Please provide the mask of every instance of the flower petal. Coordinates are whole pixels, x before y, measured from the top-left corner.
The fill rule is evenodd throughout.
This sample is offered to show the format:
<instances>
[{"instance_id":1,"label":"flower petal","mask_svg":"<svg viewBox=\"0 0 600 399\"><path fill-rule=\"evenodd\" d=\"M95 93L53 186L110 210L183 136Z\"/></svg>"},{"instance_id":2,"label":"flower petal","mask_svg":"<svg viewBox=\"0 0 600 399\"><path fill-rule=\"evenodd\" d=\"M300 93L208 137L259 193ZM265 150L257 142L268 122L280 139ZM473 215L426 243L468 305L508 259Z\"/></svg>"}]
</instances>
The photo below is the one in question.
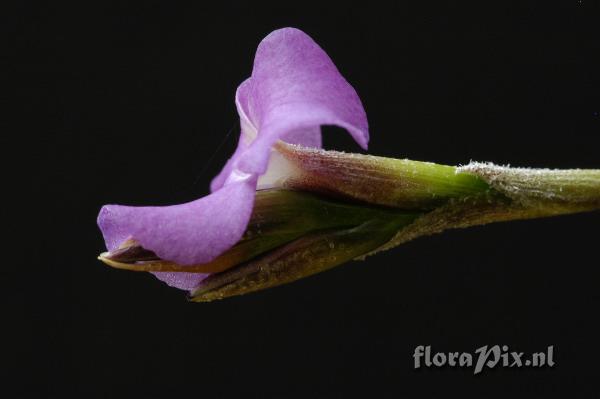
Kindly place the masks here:
<instances>
[{"instance_id":1,"label":"flower petal","mask_svg":"<svg viewBox=\"0 0 600 399\"><path fill-rule=\"evenodd\" d=\"M252 76L239 86L236 95L236 104L240 117L242 132L237 150L221 173L213 180L211 187L213 191L221 187L229 174L237 169L246 173L259 175L265 173L273 144L280 139L286 142L311 147L321 147L321 125L335 125L345 128L362 148L367 148L369 138L366 114L357 93L342 76L326 53L304 32L293 28L284 28L271 33L258 45Z\"/></svg>"},{"instance_id":2,"label":"flower petal","mask_svg":"<svg viewBox=\"0 0 600 399\"><path fill-rule=\"evenodd\" d=\"M145 248L152 251L162 259L168 260L184 265L209 262L238 242L245 230L253 208L256 185L256 178L249 177L245 179L230 183L221 189L203 198L184 204L160 207L135 207L115 205L104 206L100 212L98 222L108 249L113 250L128 238L133 238Z\"/></svg>"},{"instance_id":3,"label":"flower petal","mask_svg":"<svg viewBox=\"0 0 600 399\"><path fill-rule=\"evenodd\" d=\"M321 125L337 125L346 129L361 146L366 149L369 137L367 119L358 95L338 71L329 57L313 40L300 30L285 28L273 32L262 41L257 49L252 76L240 85L236 93L236 104L240 117L242 133L236 150L221 172L211 183L211 195L189 203L164 207L135 207L108 205L102 208L97 220L109 250L117 249L125 240L132 238L161 258L184 265L208 263L234 245L243 235L252 211L258 177L266 172L273 146L277 140L309 147L321 147ZM208 275L200 273L154 273L158 278L175 287L191 290Z\"/></svg>"},{"instance_id":4,"label":"flower petal","mask_svg":"<svg viewBox=\"0 0 600 399\"><path fill-rule=\"evenodd\" d=\"M197 287L203 280L207 278L211 274L198 273L170 272L154 272L155 277L164 282L168 285L172 287L184 290L191 291Z\"/></svg>"}]
</instances>

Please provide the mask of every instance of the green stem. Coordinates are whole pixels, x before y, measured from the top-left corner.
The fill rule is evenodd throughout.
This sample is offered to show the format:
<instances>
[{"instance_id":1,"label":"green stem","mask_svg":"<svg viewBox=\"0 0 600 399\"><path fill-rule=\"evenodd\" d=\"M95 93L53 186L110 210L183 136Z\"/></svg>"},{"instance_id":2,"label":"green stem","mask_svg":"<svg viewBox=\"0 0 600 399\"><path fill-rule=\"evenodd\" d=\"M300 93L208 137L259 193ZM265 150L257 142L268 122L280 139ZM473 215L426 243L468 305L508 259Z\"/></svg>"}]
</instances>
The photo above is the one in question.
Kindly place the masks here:
<instances>
[{"instance_id":1,"label":"green stem","mask_svg":"<svg viewBox=\"0 0 600 399\"><path fill-rule=\"evenodd\" d=\"M489 185L490 189L477 195L452 199L446 204L422 216L409 226L400 230L389 242L361 258L389 249L416 238L441 232L448 229L463 228L495 222L544 217L596 210L600 209L600 170L557 170L501 167L492 164L473 163L456 169L457 174L467 174L480 177Z\"/></svg>"}]
</instances>

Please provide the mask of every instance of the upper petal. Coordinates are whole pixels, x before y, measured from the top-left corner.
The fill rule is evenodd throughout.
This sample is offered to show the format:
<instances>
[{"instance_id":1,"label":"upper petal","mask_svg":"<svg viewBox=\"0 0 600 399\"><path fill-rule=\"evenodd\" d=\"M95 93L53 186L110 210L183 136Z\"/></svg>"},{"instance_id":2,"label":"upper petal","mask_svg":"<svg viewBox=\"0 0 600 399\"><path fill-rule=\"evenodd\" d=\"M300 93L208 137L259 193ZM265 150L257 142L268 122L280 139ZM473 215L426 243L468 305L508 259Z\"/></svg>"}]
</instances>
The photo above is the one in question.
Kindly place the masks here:
<instances>
[{"instance_id":1,"label":"upper petal","mask_svg":"<svg viewBox=\"0 0 600 399\"><path fill-rule=\"evenodd\" d=\"M233 169L237 169L250 174L263 174L267 169L271 148L278 139L291 143L311 147L321 147L320 125L337 125L346 129L362 148L367 148L369 138L367 118L361 102L355 90L341 75L327 54L306 33L294 28L284 28L272 32L259 44L255 58L252 76L239 86L236 95L236 104L241 122L242 134L238 148L226 167L212 182L212 190L219 189Z\"/></svg>"}]
</instances>

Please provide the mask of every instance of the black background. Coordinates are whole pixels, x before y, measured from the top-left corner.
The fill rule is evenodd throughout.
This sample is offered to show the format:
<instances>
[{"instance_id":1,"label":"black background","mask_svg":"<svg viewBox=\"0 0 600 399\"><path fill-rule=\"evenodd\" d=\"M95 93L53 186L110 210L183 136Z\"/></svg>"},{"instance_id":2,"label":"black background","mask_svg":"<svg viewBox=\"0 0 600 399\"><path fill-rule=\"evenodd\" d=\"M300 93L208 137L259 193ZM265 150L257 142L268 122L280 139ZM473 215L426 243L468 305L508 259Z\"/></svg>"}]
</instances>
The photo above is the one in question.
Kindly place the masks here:
<instances>
[{"instance_id":1,"label":"black background","mask_svg":"<svg viewBox=\"0 0 600 399\"><path fill-rule=\"evenodd\" d=\"M600 118L599 8L595 2L576 0L513 6L441 7L428 2L400 2L396 7L370 2L361 5L297 2L273 5L228 1L219 8L200 2L187 6L155 1L40 6L22 2L8 11L5 27L16 52L9 57L9 80L22 76L8 100L20 107L17 135L26 142L32 173L13 167L9 173L34 191L22 201L33 200L36 225L21 233L36 239L18 263L25 276L5 280L9 290L4 302L11 315L21 316L13 339L5 341L15 355L3 365L27 378L12 397L105 397L292 398L460 396L467 397L543 397L594 392L600 359L599 330L598 213L483 226L420 239L385 253L279 288L208 304L187 303L184 292L169 288L149 275L112 270L94 259L105 247L94 220L102 204L160 205L188 201L208 193L208 183L235 148L239 126L233 100L236 86L250 74L255 47L264 36L276 28L293 25L307 32L325 49L362 98L371 124L370 154L456 164L477 160L520 166L600 168L598 153ZM493 369L474 377L470 368L414 369L412 355L416 345L432 345L435 351L472 351L485 345L505 344L518 351L540 351L554 344L556 367L539 369ZM325 148L360 151L341 129L325 128Z\"/></svg>"}]
</instances>

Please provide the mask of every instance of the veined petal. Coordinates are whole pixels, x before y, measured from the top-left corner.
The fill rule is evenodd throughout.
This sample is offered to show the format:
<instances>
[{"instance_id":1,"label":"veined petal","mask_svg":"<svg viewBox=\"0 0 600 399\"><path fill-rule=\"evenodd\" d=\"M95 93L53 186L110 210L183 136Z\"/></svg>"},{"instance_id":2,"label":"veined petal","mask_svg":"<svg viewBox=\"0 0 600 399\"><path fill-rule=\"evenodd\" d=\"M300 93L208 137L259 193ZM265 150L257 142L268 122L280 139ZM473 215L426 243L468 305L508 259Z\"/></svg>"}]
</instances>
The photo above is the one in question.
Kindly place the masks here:
<instances>
[{"instance_id":1,"label":"veined petal","mask_svg":"<svg viewBox=\"0 0 600 399\"><path fill-rule=\"evenodd\" d=\"M362 148L367 148L369 138L367 118L361 102L355 90L341 75L327 54L304 32L293 28L284 28L271 33L259 44L255 58L252 76L239 86L236 95L236 104L240 118L242 133L237 150L219 175L213 181L210 188L214 191L222 187L229 174L236 169L251 174L261 175L267 170L272 147L277 140L309 147L321 147L321 125L335 125L345 128Z\"/></svg>"}]
</instances>

